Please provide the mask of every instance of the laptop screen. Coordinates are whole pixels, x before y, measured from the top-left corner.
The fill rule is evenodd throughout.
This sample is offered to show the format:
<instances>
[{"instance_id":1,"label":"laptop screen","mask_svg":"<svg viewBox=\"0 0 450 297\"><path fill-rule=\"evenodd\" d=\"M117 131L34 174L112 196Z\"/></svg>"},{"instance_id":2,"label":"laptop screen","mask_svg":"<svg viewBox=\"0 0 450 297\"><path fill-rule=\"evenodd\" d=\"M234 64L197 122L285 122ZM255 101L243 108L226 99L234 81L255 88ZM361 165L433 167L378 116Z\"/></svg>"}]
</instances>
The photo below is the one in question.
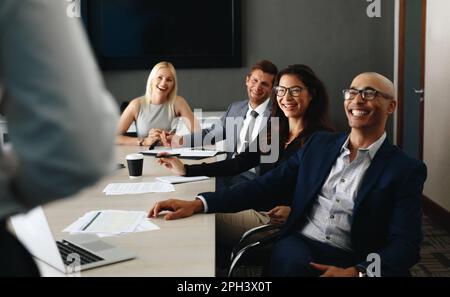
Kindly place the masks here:
<instances>
[{"instance_id":1,"label":"laptop screen","mask_svg":"<svg viewBox=\"0 0 450 297\"><path fill-rule=\"evenodd\" d=\"M33 256L62 271L65 271L65 266L62 260L52 233L43 210L41 207L37 207L26 214L22 214L11 217L11 224L15 232L17 237Z\"/></svg>"}]
</instances>

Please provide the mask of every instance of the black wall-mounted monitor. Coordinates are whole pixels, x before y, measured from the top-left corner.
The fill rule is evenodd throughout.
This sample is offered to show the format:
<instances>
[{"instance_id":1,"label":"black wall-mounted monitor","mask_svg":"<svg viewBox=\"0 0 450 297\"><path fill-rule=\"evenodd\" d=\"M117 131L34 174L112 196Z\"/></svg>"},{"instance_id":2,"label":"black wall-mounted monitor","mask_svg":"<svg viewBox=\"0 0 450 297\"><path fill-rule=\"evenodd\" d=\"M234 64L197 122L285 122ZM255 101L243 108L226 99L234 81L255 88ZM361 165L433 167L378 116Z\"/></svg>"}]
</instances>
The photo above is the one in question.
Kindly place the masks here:
<instances>
[{"instance_id":1,"label":"black wall-mounted monitor","mask_svg":"<svg viewBox=\"0 0 450 297\"><path fill-rule=\"evenodd\" d=\"M82 17L88 32L91 43L101 68L105 70L134 69L148 69L158 62L163 60L172 62L176 68L208 68L241 67L240 0L86 0L82 2Z\"/></svg>"}]
</instances>

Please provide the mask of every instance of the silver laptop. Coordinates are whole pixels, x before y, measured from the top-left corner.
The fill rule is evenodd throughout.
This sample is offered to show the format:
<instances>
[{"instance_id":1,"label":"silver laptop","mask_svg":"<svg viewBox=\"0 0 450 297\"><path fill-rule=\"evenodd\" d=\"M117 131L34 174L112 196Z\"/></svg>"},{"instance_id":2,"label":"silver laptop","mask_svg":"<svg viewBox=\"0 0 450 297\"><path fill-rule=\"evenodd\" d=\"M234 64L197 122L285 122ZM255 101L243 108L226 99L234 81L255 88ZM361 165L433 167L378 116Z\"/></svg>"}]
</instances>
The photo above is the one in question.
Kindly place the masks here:
<instances>
[{"instance_id":1,"label":"silver laptop","mask_svg":"<svg viewBox=\"0 0 450 297\"><path fill-rule=\"evenodd\" d=\"M28 213L23 215L17 215L11 218L11 223L15 231L17 237L25 246L32 255L59 270L65 273L70 273L132 259L136 257L136 254L116 247L99 239L96 235L86 234L69 235L61 241L55 241L42 208L38 207Z\"/></svg>"}]
</instances>

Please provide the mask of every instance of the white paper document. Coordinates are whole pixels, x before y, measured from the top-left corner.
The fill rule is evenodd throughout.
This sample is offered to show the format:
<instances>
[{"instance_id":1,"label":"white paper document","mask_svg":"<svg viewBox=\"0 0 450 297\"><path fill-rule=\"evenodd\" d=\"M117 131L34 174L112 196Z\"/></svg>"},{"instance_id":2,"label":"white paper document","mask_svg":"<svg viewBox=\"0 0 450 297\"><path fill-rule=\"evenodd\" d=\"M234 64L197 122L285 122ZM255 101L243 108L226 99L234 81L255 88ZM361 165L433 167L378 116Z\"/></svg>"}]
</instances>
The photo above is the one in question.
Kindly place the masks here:
<instances>
[{"instance_id":1,"label":"white paper document","mask_svg":"<svg viewBox=\"0 0 450 297\"><path fill-rule=\"evenodd\" d=\"M176 189L171 185L166 183L160 182L152 182L150 183L142 182L140 183L112 183L107 185L103 191L107 195L128 195L132 194L155 193L161 193L172 192Z\"/></svg>"},{"instance_id":2,"label":"white paper document","mask_svg":"<svg viewBox=\"0 0 450 297\"><path fill-rule=\"evenodd\" d=\"M143 219L141 222L134 231L135 232L143 232L156 230L160 229L157 225L151 222L150 219Z\"/></svg>"},{"instance_id":3,"label":"white paper document","mask_svg":"<svg viewBox=\"0 0 450 297\"><path fill-rule=\"evenodd\" d=\"M146 154L150 154L155 155L163 153L174 154L179 154L181 158L182 157L202 157L200 158L207 157L212 157L214 156L219 152L215 150L202 150L200 149L182 148L169 149L165 148L160 148L158 149L142 151L141 153Z\"/></svg>"},{"instance_id":4,"label":"white paper document","mask_svg":"<svg viewBox=\"0 0 450 297\"><path fill-rule=\"evenodd\" d=\"M147 219L147 215L146 212L140 211L130 211L108 210L100 210L98 211L92 211L87 213L62 231L64 232L69 232L72 234L89 233L98 235L99 237L114 236L135 232L139 232L155 230L160 228Z\"/></svg>"},{"instance_id":5,"label":"white paper document","mask_svg":"<svg viewBox=\"0 0 450 297\"><path fill-rule=\"evenodd\" d=\"M157 177L156 179L164 183L173 184L184 183L200 181L207 180L210 178L206 176L203 176L187 177L181 176L163 176L161 177Z\"/></svg>"}]
</instances>

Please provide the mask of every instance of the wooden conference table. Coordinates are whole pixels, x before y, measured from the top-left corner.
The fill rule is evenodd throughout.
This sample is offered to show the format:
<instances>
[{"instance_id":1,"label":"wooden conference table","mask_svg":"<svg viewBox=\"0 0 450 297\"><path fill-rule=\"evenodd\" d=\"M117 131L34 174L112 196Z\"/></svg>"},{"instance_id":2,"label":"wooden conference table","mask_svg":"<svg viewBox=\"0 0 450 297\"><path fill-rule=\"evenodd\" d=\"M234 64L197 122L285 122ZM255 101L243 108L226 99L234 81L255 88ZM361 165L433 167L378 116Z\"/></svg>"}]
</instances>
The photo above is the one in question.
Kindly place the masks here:
<instances>
[{"instance_id":1,"label":"wooden conference table","mask_svg":"<svg viewBox=\"0 0 450 297\"><path fill-rule=\"evenodd\" d=\"M137 259L80 272L82 276L215 276L215 218L213 214L201 214L184 219L172 221L166 221L161 217L151 220L160 227L160 230L129 234L123 236L103 238L104 240L137 253ZM175 197L192 201L198 192L215 191L215 182L214 178L204 181L175 185L175 192L167 193L155 193L135 195L107 196L102 192L107 184L115 182L135 182L139 181L150 182L155 181L156 176L173 175L170 171L157 164L155 158L150 156L144 156L144 164L143 177L138 179L129 179L127 168L118 170L113 174L105 178L94 186L87 189L69 199L53 203L44 208L51 229L56 239L60 239L68 234L61 231L87 212L94 210L125 210L148 211L157 201ZM138 152L140 148L128 146L117 146L117 162L126 165L125 154ZM63 275L56 270L38 260L38 265L43 276ZM188 164L197 163L201 161L183 161ZM214 158L209 158L205 162L214 161Z\"/></svg>"}]
</instances>

